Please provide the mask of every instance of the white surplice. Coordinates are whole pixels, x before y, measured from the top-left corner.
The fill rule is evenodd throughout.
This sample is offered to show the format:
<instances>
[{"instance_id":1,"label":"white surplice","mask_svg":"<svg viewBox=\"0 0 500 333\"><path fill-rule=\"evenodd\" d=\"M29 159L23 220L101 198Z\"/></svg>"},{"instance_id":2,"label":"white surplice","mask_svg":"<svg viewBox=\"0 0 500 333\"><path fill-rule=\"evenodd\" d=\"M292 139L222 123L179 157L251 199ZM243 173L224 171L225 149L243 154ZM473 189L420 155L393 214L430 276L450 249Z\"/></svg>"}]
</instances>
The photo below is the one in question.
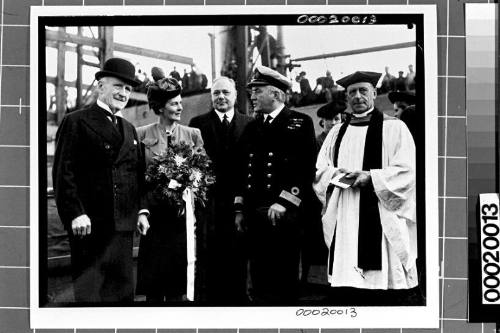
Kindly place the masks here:
<instances>
[{"instance_id":1,"label":"white surplice","mask_svg":"<svg viewBox=\"0 0 500 333\"><path fill-rule=\"evenodd\" d=\"M348 125L339 149L337 169L333 165L335 145L341 124L334 126L326 138L318 156L316 177L314 188L324 207L324 214L322 219L325 241L329 249L335 236L334 258L332 272L327 279L332 286L346 286L367 289L410 289L418 284L416 265L417 249L415 178L415 145L411 134L405 124L398 119L384 116L382 148L382 169L370 169L373 186L379 201L378 205L382 227L382 270L363 270L357 267L360 191L352 188L344 189L335 187L327 203L327 188L331 179L338 173L338 167L351 171L362 170L365 141L368 126L360 126Z\"/></svg>"}]
</instances>

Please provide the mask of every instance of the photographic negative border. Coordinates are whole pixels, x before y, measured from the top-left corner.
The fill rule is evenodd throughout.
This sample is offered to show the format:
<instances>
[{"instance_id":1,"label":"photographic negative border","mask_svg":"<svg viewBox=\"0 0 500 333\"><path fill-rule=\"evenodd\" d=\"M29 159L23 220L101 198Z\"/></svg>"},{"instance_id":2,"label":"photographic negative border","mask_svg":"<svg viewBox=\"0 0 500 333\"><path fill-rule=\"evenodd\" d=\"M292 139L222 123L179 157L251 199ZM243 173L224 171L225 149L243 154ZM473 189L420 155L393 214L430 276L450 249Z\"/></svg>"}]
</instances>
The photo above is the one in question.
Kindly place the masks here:
<instances>
[{"instance_id":1,"label":"photographic negative border","mask_svg":"<svg viewBox=\"0 0 500 333\"><path fill-rule=\"evenodd\" d=\"M36 141L30 144L31 180L30 242L31 270L30 274L31 298L31 328L66 328L70 327L87 328L152 328L156 327L189 328L196 326L200 328L267 328L271 327L290 328L302 327L315 328L398 328L405 327L434 328L439 327L438 250L438 201L437 193L438 175L437 159L437 70L436 7L432 5L406 6L379 6L370 6L195 6L158 7L154 6L37 7L31 7L31 59L30 94L33 112L30 121L31 139ZM39 85L45 86L45 64L42 52L45 48L44 25L53 20L60 25L87 25L91 22L106 22L98 25L131 25L130 22L154 22L161 19L169 25L195 25L191 22L186 24L186 18L198 18L196 26L208 21L215 25L230 25L236 16L240 25L248 24L271 17L268 13L280 18L279 22L267 22L271 25L287 24L301 15L316 16L338 15L344 17L376 15L377 18L402 20L406 17L416 17L421 21L422 43L416 43L423 57L417 57L417 71L424 80L417 81L417 107L426 112L418 124L418 130L426 135L420 137L420 147L417 151L417 189L418 219L425 221L426 275L426 305L407 307L347 307L343 306L231 307L222 308L208 307L68 307L47 308L41 305L44 290L40 286L40 276L45 268L40 265L44 250L40 235L45 235L43 225L46 212L43 202L47 176L45 169L40 167L46 165L46 154L44 129L45 93ZM311 24L329 24L328 20L324 22L317 21ZM171 20L164 20L167 15Z\"/></svg>"}]
</instances>

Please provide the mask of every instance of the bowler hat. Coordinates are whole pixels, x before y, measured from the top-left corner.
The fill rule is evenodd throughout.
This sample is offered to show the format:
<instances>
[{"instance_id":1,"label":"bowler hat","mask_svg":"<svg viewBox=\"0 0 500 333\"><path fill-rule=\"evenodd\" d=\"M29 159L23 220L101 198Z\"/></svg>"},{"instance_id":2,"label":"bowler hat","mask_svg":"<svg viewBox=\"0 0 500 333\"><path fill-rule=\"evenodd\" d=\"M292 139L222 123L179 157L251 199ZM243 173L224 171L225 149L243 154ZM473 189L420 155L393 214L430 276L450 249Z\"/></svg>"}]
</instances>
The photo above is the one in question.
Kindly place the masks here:
<instances>
[{"instance_id":1,"label":"bowler hat","mask_svg":"<svg viewBox=\"0 0 500 333\"><path fill-rule=\"evenodd\" d=\"M356 72L346 76L336 81L338 82L336 83L347 89L349 85L350 85L361 82L365 82L370 83L375 88L382 74L381 73L366 71L356 71Z\"/></svg>"},{"instance_id":2,"label":"bowler hat","mask_svg":"<svg viewBox=\"0 0 500 333\"><path fill-rule=\"evenodd\" d=\"M415 98L415 93L410 91L394 91L396 92L391 92L387 95L391 103L401 102L405 102L409 105L411 105L415 104L416 96Z\"/></svg>"},{"instance_id":3,"label":"bowler hat","mask_svg":"<svg viewBox=\"0 0 500 333\"><path fill-rule=\"evenodd\" d=\"M276 71L269 68L265 66L257 66L254 72L251 82L246 86L249 88L256 86L263 86L270 85L275 87L285 92L290 88L291 88L291 84L287 78Z\"/></svg>"},{"instance_id":4,"label":"bowler hat","mask_svg":"<svg viewBox=\"0 0 500 333\"><path fill-rule=\"evenodd\" d=\"M134 87L140 84L141 82L135 78L135 66L130 62L124 59L120 58L110 58L105 62L102 70L98 71L95 75L96 81L104 77L113 77L117 78Z\"/></svg>"}]
</instances>

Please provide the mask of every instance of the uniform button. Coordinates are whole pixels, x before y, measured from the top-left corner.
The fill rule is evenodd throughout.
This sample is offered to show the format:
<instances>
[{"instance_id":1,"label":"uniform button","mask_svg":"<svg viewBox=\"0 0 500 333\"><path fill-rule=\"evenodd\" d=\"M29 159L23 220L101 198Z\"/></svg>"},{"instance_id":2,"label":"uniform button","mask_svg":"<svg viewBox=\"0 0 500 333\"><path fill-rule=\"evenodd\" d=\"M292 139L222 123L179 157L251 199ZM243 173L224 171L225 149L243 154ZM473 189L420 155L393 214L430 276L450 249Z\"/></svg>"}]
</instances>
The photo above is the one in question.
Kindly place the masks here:
<instances>
[{"instance_id":1,"label":"uniform button","mask_svg":"<svg viewBox=\"0 0 500 333\"><path fill-rule=\"evenodd\" d=\"M108 144L106 144L105 147L105 149L109 149L112 147Z\"/></svg>"},{"instance_id":2,"label":"uniform button","mask_svg":"<svg viewBox=\"0 0 500 333\"><path fill-rule=\"evenodd\" d=\"M268 155L269 157L273 157L274 156L273 152L269 152Z\"/></svg>"},{"instance_id":3,"label":"uniform button","mask_svg":"<svg viewBox=\"0 0 500 333\"><path fill-rule=\"evenodd\" d=\"M267 178L271 178L272 176L272 174L267 174Z\"/></svg>"},{"instance_id":4,"label":"uniform button","mask_svg":"<svg viewBox=\"0 0 500 333\"><path fill-rule=\"evenodd\" d=\"M248 178L251 178L252 176L252 174L248 174Z\"/></svg>"},{"instance_id":5,"label":"uniform button","mask_svg":"<svg viewBox=\"0 0 500 333\"><path fill-rule=\"evenodd\" d=\"M252 164L250 162L248 165L248 168L251 168L252 166Z\"/></svg>"},{"instance_id":6,"label":"uniform button","mask_svg":"<svg viewBox=\"0 0 500 333\"><path fill-rule=\"evenodd\" d=\"M272 165L272 163L267 163L267 167L271 167Z\"/></svg>"},{"instance_id":7,"label":"uniform button","mask_svg":"<svg viewBox=\"0 0 500 333\"><path fill-rule=\"evenodd\" d=\"M249 183L247 186L248 189L251 189L252 187L251 183L250 185Z\"/></svg>"},{"instance_id":8,"label":"uniform button","mask_svg":"<svg viewBox=\"0 0 500 333\"><path fill-rule=\"evenodd\" d=\"M253 153L249 153L249 157L253 157L255 155Z\"/></svg>"},{"instance_id":9,"label":"uniform button","mask_svg":"<svg viewBox=\"0 0 500 333\"><path fill-rule=\"evenodd\" d=\"M271 187L271 184L267 184L266 187L268 189L272 188Z\"/></svg>"}]
</instances>

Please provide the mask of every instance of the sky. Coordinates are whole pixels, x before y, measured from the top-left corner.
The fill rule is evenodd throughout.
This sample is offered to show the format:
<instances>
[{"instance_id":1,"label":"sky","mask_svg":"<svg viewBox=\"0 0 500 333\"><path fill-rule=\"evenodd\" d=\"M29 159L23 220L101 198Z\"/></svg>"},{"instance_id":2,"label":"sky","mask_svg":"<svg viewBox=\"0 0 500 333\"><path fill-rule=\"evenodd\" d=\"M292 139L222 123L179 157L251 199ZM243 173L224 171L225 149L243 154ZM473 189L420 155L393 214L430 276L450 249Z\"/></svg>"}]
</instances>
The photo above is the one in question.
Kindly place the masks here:
<instances>
[{"instance_id":1,"label":"sky","mask_svg":"<svg viewBox=\"0 0 500 333\"><path fill-rule=\"evenodd\" d=\"M360 26L351 25L347 26L283 26L285 54L290 54L292 59L314 55L415 41L415 29L409 29L404 25L380 25ZM129 27L121 26L114 28L114 38L115 42L151 49L193 58L198 70L207 75L210 83L212 79L212 64L209 33L216 35L216 73L220 73L221 33L223 27L215 26L137 26ZM383 73L385 66L389 66L391 74L397 76L397 72L401 70L407 73L409 64L415 65L415 51L413 47L393 50L368 53L357 55L300 62L301 67L294 69L289 75L291 81L301 71L305 71L313 87L316 78L325 75L326 70L330 70L335 80L358 70L365 70L376 71ZM115 52L115 56L126 57L148 74L152 66L162 67L167 74L175 67L182 76L184 69L191 70L188 65L171 63L149 58ZM76 54L67 53L65 79L71 81L75 80L76 72L71 68L76 68ZM47 76L55 76L57 55L55 49L47 48ZM90 67L84 70L84 83L91 83L96 69ZM269 34L276 36L276 26L268 26ZM86 28L85 33L91 36L90 30ZM70 90L69 95L71 99L74 92Z\"/></svg>"}]
</instances>

